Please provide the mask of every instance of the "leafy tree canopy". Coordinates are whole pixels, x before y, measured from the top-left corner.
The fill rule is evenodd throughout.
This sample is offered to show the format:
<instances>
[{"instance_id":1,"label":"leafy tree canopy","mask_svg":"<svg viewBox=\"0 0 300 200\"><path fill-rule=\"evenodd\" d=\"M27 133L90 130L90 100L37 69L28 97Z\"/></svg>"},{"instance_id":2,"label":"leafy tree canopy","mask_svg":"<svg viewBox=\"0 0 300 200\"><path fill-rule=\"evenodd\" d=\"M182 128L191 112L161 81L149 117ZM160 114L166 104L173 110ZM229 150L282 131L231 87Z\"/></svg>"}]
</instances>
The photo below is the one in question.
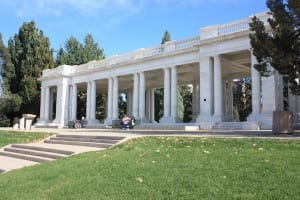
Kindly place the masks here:
<instances>
[{"instance_id":1,"label":"leafy tree canopy","mask_svg":"<svg viewBox=\"0 0 300 200\"><path fill-rule=\"evenodd\" d=\"M250 35L251 44L253 49L253 53L256 57L258 62L254 67L264 76L268 76L272 74L275 69L287 79L289 83L289 87L293 93L299 95L300 93L300 7L299 0L289 0L285 1L281 0L267 0L267 6L270 10L269 14L273 17L268 18L269 27L265 27L263 22L256 17L253 17L250 25L250 29L252 32Z\"/></svg>"},{"instance_id":2,"label":"leafy tree canopy","mask_svg":"<svg viewBox=\"0 0 300 200\"><path fill-rule=\"evenodd\" d=\"M65 44L65 48L60 48L58 52L57 57L56 64L59 65L65 64L70 65L77 65L86 63L93 60L100 60L105 58L104 54L104 50L100 48L98 43L95 42L92 35L88 34L86 36L84 40L84 44L81 44L76 38L72 36L67 40Z\"/></svg>"}]
</instances>

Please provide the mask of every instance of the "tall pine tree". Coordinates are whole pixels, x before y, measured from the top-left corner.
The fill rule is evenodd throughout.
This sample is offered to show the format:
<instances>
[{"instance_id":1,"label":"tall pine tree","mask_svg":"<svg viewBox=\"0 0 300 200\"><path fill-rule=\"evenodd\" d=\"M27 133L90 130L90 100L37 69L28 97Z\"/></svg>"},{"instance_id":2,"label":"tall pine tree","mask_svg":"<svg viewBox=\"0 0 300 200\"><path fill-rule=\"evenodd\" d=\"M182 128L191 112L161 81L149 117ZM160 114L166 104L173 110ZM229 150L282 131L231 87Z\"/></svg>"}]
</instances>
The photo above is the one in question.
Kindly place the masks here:
<instances>
[{"instance_id":1,"label":"tall pine tree","mask_svg":"<svg viewBox=\"0 0 300 200\"><path fill-rule=\"evenodd\" d=\"M54 67L53 56L53 52L50 48L50 42L48 38L44 36L43 32L36 28L34 21L24 23L20 28L18 33L14 37L9 39L8 44L8 48L11 55L11 60L13 65L4 69L7 71L3 75L8 88L11 94L19 95L21 97L22 101L20 112L15 114L30 113L38 115L39 111L40 97L40 83L37 79L40 77L42 70L46 69L50 69Z\"/></svg>"},{"instance_id":2,"label":"tall pine tree","mask_svg":"<svg viewBox=\"0 0 300 200\"><path fill-rule=\"evenodd\" d=\"M270 26L270 30L267 30L262 21L261 21L255 16L250 24L250 29L252 32L250 35L251 44L253 49L253 53L256 57L258 62L254 67L264 76L268 76L272 74L274 69L284 76L289 81L289 87L294 94L300 95L300 5L299 0L289 0L285 1L281 0L267 0L267 6L270 10L271 17L267 20Z\"/></svg>"}]
</instances>

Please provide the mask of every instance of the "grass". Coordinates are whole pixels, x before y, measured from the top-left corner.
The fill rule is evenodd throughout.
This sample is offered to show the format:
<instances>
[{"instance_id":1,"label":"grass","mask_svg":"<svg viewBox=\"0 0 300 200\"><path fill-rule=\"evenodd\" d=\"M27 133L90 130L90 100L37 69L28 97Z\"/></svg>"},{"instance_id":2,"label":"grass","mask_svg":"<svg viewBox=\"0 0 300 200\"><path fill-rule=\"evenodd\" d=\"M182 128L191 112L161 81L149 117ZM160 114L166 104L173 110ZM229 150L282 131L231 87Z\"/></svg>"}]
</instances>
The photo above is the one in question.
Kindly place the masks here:
<instances>
[{"instance_id":1,"label":"grass","mask_svg":"<svg viewBox=\"0 0 300 200\"><path fill-rule=\"evenodd\" d=\"M86 153L14 171L0 175L0 199L114 199L173 199L276 199L300 199L300 168L300 141L288 141L252 139L216 139L173 137L147 137L133 140L105 151Z\"/></svg>"},{"instance_id":2,"label":"grass","mask_svg":"<svg viewBox=\"0 0 300 200\"><path fill-rule=\"evenodd\" d=\"M37 141L42 139L48 136L50 136L50 134L46 133L36 133L28 132L10 131L2 131L1 129L0 134L0 148L9 144L20 143L27 143ZM1 195L0 197L1 199Z\"/></svg>"}]
</instances>

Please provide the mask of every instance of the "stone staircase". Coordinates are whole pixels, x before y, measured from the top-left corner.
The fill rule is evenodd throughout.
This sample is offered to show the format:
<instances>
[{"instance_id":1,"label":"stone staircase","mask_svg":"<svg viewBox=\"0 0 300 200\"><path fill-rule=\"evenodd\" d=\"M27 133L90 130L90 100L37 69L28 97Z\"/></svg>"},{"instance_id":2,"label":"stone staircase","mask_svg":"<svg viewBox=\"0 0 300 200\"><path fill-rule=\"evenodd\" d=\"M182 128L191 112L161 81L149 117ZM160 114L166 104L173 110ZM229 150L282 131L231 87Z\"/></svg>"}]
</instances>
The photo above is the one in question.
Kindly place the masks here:
<instances>
[{"instance_id":1,"label":"stone staircase","mask_svg":"<svg viewBox=\"0 0 300 200\"><path fill-rule=\"evenodd\" d=\"M72 135L58 135L55 137L51 137L50 139L43 141L46 143L55 144L74 145L91 147L104 148L108 148L117 143L121 140L125 138L124 137L110 136L92 136Z\"/></svg>"},{"instance_id":2,"label":"stone staircase","mask_svg":"<svg viewBox=\"0 0 300 200\"><path fill-rule=\"evenodd\" d=\"M2 173L10 170L45 162L51 161L69 156L71 155L89 151L93 151L102 150L109 148L118 143L126 137L113 136L81 135L58 134L45 140L41 143L21 144L15 144L9 145L4 148L0 152L0 173Z\"/></svg>"},{"instance_id":3,"label":"stone staircase","mask_svg":"<svg viewBox=\"0 0 300 200\"><path fill-rule=\"evenodd\" d=\"M215 123L212 127L213 130L260 130L260 124L258 122L252 121L248 121L250 122L219 122Z\"/></svg>"}]
</instances>

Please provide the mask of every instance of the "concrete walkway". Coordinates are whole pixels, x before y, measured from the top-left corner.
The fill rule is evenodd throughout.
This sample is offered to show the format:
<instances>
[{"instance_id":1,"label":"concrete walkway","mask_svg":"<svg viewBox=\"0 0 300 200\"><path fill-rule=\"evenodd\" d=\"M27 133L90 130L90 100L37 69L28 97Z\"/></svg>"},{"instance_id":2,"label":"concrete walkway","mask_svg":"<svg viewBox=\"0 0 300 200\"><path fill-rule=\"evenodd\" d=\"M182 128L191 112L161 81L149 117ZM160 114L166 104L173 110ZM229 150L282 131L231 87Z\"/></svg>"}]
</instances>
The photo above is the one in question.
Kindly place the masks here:
<instances>
[{"instance_id":1,"label":"concrete walkway","mask_svg":"<svg viewBox=\"0 0 300 200\"><path fill-rule=\"evenodd\" d=\"M98 137L121 137L125 138L121 140L116 143L117 144L123 142L129 139L137 137L150 136L176 136L199 137L207 137L230 138L254 138L277 139L300 140L300 131L295 131L294 135L286 134L274 134L270 131L194 131L172 130L128 130L130 131L115 129L59 129L39 128L35 128L29 132L43 132L54 133L59 135L63 135L73 137L91 137L89 138ZM38 148L40 147L50 149L70 151L72 154L76 154L89 151L94 151L103 150L107 148L100 148L84 146L60 144L53 144L49 143L39 142L40 143L26 144L23 145ZM0 171L4 171L6 172L15 169L33 165L40 163L23 159L9 157L0 155ZM0 130L12 131L12 128L0 128ZM0 153L4 151L4 148L0 149ZM10 147L9 145L6 147Z\"/></svg>"},{"instance_id":2,"label":"concrete walkway","mask_svg":"<svg viewBox=\"0 0 300 200\"><path fill-rule=\"evenodd\" d=\"M113 136L121 136L125 137L129 139L134 137L151 136L176 136L199 137L216 137L225 138L223 137L230 138L254 138L277 139L283 139L300 140L300 130L295 130L293 134L273 134L271 130L259 130L251 131L229 130L224 131L202 130L196 131L174 130L142 130L134 129L130 130L112 129L88 129L84 128L80 129L67 129L69 128L61 129L36 128L30 131L35 132L44 132L60 134L68 134L91 135L100 135L104 136L108 135Z\"/></svg>"}]
</instances>

